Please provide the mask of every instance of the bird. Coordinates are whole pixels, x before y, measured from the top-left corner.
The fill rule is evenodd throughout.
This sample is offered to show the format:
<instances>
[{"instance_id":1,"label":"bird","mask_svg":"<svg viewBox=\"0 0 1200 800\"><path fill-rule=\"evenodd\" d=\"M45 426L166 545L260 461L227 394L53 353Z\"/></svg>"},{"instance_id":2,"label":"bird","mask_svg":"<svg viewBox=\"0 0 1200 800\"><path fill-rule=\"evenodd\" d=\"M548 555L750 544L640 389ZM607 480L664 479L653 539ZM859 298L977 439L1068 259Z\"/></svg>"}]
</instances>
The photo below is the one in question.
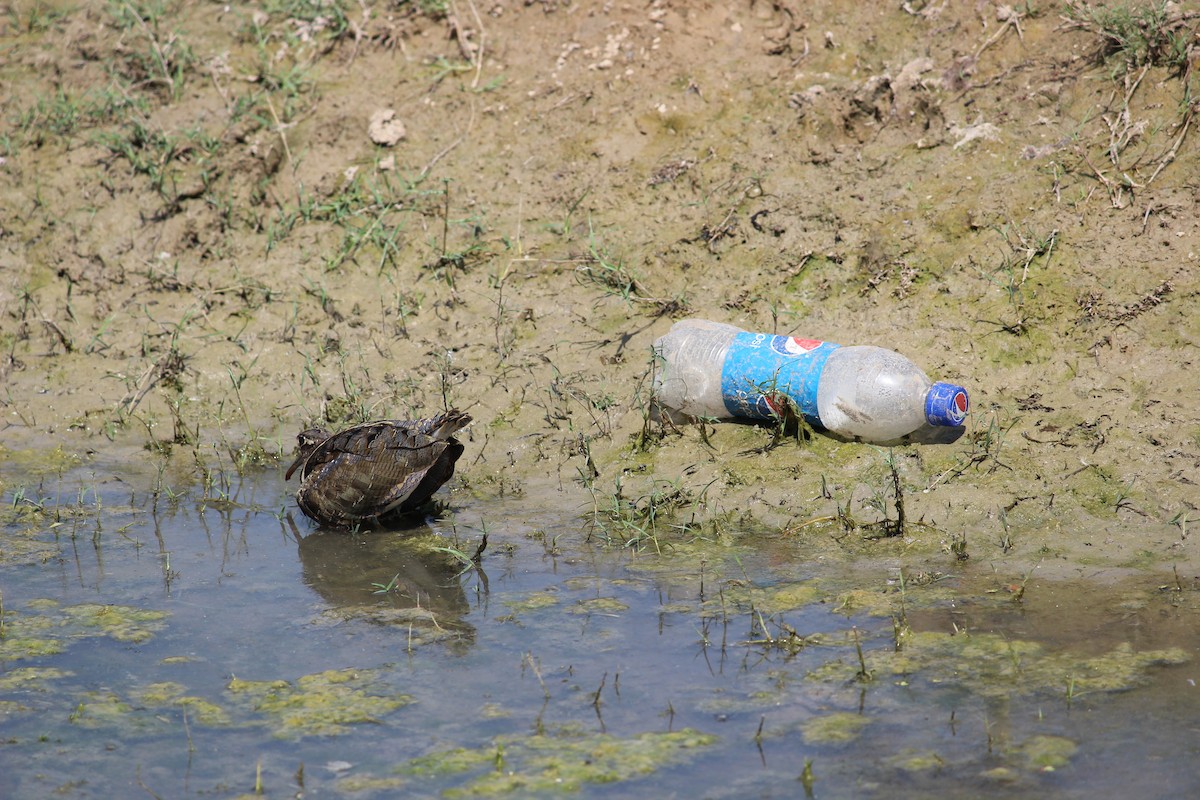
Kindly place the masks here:
<instances>
[{"instance_id":1,"label":"bird","mask_svg":"<svg viewBox=\"0 0 1200 800\"><path fill-rule=\"evenodd\" d=\"M437 490L453 476L455 465L465 448L454 436L472 420L469 415L455 408L429 419L413 420L380 420L359 424L332 434L322 428L310 428L298 434L298 455L284 476L287 481L299 470L300 485L296 493L297 503L305 515L322 524L337 527L381 526L396 521L405 514L425 504Z\"/></svg>"}]
</instances>

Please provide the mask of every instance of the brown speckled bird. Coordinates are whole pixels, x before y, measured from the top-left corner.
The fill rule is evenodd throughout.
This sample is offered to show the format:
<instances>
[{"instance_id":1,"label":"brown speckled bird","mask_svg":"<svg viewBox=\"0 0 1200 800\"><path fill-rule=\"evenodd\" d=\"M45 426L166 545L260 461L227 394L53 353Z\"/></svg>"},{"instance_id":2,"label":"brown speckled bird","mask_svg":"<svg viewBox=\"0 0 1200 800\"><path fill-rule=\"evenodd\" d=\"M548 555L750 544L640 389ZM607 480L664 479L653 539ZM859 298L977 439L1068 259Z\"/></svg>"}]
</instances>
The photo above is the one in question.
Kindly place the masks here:
<instances>
[{"instance_id":1,"label":"brown speckled bird","mask_svg":"<svg viewBox=\"0 0 1200 800\"><path fill-rule=\"evenodd\" d=\"M453 409L429 420L383 420L356 425L333 435L317 427L298 434L298 456L285 475L288 480L299 468L301 484L296 494L299 507L306 515L322 524L345 527L386 523L424 504L453 475L455 464L465 447L453 436L472 420L468 414Z\"/></svg>"}]
</instances>

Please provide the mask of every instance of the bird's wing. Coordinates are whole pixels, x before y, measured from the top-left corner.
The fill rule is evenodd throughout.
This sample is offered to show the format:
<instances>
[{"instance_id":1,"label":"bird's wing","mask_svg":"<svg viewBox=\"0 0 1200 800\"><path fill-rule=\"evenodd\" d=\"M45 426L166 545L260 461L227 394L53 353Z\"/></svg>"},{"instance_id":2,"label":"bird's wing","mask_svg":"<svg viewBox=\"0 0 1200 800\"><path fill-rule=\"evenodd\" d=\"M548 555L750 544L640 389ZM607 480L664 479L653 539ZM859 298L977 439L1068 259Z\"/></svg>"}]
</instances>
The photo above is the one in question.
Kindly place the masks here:
<instances>
[{"instance_id":1,"label":"bird's wing","mask_svg":"<svg viewBox=\"0 0 1200 800\"><path fill-rule=\"evenodd\" d=\"M382 515L402 504L420 484L429 468L436 463L448 445L416 430L411 423L381 421L358 426L334 435L321 444L309 459L305 469L305 483L300 492L305 495L320 491L322 505L346 518Z\"/></svg>"}]
</instances>

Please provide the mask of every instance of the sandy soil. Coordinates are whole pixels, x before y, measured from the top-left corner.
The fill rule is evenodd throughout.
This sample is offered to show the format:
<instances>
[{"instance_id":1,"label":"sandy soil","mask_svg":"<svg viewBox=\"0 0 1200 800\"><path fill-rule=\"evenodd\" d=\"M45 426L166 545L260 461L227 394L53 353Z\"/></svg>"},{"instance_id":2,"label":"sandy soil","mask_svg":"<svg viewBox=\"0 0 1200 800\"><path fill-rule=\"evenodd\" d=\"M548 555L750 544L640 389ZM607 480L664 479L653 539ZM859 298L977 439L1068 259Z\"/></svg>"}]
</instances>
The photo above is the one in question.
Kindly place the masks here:
<instances>
[{"instance_id":1,"label":"sandy soil","mask_svg":"<svg viewBox=\"0 0 1200 800\"><path fill-rule=\"evenodd\" d=\"M308 422L425 415L454 404L475 416L455 487L481 500L518 491L532 503L596 510L610 532L644 527L650 515L705 533L739 531L749 519L801 536L828 537L832 553L904 555L943 570L964 554L974 563L1090 574L1134 568L1199 575L1200 422L1197 382L1200 168L1195 127L1196 4L1170 5L1137 46L1115 47L1085 10L975 2L589 2L297 3L7 3L0 24L0 298L1 456L61 449L80 458L145 459L145 448L222 469L273 468ZM974 401L967 435L954 445L896 450L909 525L903 537L863 540L861 524L896 512L887 452L821 437L761 451L772 431L738 424L663 430L647 421L649 346L676 319L692 315L845 343L880 343L907 353L935 378L966 384ZM1173 58L1155 31L1180 45Z\"/></svg>"}]
</instances>

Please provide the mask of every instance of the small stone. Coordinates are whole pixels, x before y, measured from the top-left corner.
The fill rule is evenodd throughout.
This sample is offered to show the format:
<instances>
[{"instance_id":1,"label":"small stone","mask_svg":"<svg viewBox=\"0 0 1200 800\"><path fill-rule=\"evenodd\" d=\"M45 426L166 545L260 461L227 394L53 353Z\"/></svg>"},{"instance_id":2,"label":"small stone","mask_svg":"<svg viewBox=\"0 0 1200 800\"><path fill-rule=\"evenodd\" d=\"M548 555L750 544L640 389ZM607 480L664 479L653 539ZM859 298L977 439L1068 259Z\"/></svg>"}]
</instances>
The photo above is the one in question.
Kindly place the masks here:
<instances>
[{"instance_id":1,"label":"small stone","mask_svg":"<svg viewBox=\"0 0 1200 800\"><path fill-rule=\"evenodd\" d=\"M368 134L371 140L376 144L384 146L393 146L406 136L406 129L403 123L397 118L394 109L382 109L374 112L371 117L368 128Z\"/></svg>"}]
</instances>

